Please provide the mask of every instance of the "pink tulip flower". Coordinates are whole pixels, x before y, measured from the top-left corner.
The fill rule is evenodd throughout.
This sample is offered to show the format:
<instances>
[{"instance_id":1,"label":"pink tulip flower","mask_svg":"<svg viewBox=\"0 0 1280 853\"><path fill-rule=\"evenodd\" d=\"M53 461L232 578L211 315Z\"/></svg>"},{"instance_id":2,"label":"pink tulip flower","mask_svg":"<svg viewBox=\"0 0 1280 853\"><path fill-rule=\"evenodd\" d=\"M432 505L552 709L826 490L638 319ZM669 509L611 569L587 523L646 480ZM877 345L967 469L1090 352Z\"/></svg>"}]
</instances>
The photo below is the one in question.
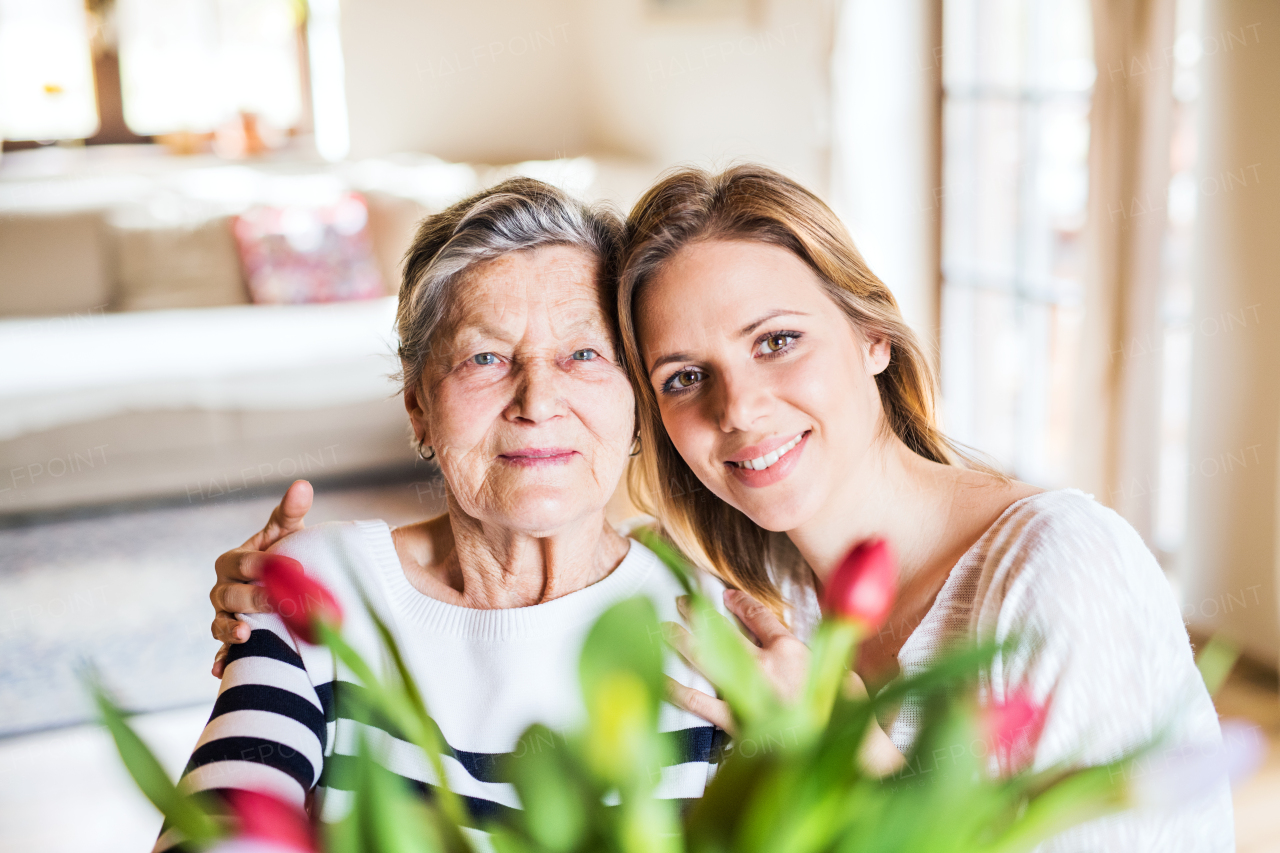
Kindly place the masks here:
<instances>
[{"instance_id":1,"label":"pink tulip flower","mask_svg":"<svg viewBox=\"0 0 1280 853\"><path fill-rule=\"evenodd\" d=\"M307 815L303 810L274 796L257 791L234 789L226 792L226 799L237 820L237 840L258 842L266 849L304 853L317 853L318 849L313 828Z\"/></svg>"},{"instance_id":2,"label":"pink tulip flower","mask_svg":"<svg viewBox=\"0 0 1280 853\"><path fill-rule=\"evenodd\" d=\"M877 631L888 617L894 603L897 585L895 556L887 541L879 538L862 542L853 548L837 568L827 583L823 594L823 609L830 617L856 622L867 632Z\"/></svg>"},{"instance_id":3,"label":"pink tulip flower","mask_svg":"<svg viewBox=\"0 0 1280 853\"><path fill-rule=\"evenodd\" d=\"M1001 770L1012 774L1020 772L1031 765L1047 718L1049 703L1041 704L1035 701L1028 689L1018 688L1010 693L1005 700L987 705L982 714L988 748L997 757Z\"/></svg>"}]
</instances>

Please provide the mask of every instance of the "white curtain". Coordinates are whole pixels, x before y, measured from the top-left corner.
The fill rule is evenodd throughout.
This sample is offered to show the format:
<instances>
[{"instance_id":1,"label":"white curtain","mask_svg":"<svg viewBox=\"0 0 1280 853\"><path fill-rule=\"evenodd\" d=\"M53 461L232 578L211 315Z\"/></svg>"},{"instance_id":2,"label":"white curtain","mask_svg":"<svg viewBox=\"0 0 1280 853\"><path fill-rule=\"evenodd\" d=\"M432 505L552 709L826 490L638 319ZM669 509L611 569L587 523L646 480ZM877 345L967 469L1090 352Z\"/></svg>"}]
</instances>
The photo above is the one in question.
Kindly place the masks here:
<instances>
[{"instance_id":1,"label":"white curtain","mask_svg":"<svg viewBox=\"0 0 1280 853\"><path fill-rule=\"evenodd\" d=\"M1157 473L1160 371L1160 252L1164 229L1170 150L1171 80L1174 0L1092 0L1096 77L1091 109L1085 332L1078 375L1073 471L1073 481L1124 515L1150 544Z\"/></svg>"}]
</instances>

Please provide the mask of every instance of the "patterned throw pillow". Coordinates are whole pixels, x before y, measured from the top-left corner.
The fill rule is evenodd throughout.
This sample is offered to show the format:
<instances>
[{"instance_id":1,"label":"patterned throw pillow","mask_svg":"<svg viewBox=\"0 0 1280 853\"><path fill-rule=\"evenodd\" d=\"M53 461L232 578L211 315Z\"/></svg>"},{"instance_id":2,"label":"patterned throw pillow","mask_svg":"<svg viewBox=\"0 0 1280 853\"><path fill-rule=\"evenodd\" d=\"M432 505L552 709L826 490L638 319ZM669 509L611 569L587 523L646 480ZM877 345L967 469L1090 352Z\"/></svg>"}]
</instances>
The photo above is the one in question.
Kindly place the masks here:
<instances>
[{"instance_id":1,"label":"patterned throw pillow","mask_svg":"<svg viewBox=\"0 0 1280 853\"><path fill-rule=\"evenodd\" d=\"M234 218L234 232L251 299L258 304L314 303L371 298L385 295L387 291L375 258L368 229L368 208L359 194L347 193L334 203L323 205L258 206Z\"/></svg>"}]
</instances>

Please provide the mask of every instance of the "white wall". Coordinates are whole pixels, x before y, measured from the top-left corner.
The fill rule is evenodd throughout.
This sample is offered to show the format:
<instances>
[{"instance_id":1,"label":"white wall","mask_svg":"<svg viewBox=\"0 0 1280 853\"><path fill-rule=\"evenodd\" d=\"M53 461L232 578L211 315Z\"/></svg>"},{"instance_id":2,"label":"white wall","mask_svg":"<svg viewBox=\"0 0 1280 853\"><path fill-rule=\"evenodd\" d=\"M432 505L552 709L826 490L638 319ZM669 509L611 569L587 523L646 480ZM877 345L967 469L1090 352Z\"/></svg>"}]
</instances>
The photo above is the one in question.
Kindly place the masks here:
<instances>
[{"instance_id":1,"label":"white wall","mask_svg":"<svg viewBox=\"0 0 1280 853\"><path fill-rule=\"evenodd\" d=\"M480 0L459 3L437 0L347 0L342 7L342 29L353 158L407 150L425 151L448 159L503 162L600 152L631 155L663 167L686 162L722 166L736 159L755 159L784 170L820 191L826 189L829 139L827 88L832 6L823 0L728 0L728 13L697 17L655 14L647 0Z\"/></svg>"},{"instance_id":2,"label":"white wall","mask_svg":"<svg viewBox=\"0 0 1280 853\"><path fill-rule=\"evenodd\" d=\"M781 169L821 192L826 189L829 148L829 102L828 75L832 21L831 4L817 0L741 2L739 11L707 19L655 16L646 0L612 0L605 2L585 2L588 38L584 44L592 141L601 148L635 155L666 165L681 163L723 167L737 160L756 160Z\"/></svg>"},{"instance_id":3,"label":"white wall","mask_svg":"<svg viewBox=\"0 0 1280 853\"><path fill-rule=\"evenodd\" d=\"M421 151L456 160L503 162L581 153L586 147L587 117L583 111L582 46L586 37L577 0L344 0L340 11L352 158L402 151Z\"/></svg>"}]
</instances>

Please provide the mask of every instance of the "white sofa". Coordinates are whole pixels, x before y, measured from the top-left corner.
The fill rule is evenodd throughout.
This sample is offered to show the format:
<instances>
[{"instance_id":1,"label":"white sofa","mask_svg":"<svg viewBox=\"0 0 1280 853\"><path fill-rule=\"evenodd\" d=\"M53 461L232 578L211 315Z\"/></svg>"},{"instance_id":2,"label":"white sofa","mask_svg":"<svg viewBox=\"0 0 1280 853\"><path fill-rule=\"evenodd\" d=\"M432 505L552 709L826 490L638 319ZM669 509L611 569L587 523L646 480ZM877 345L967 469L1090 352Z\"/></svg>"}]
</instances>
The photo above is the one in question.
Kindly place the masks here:
<instances>
[{"instance_id":1,"label":"white sofa","mask_svg":"<svg viewBox=\"0 0 1280 853\"><path fill-rule=\"evenodd\" d=\"M372 469L412 467L406 417L390 376L395 367L393 332L394 296L360 302L293 306L240 306L103 314L75 319L0 320L0 459L0 513L169 495L200 501L298 476L327 477Z\"/></svg>"},{"instance_id":2,"label":"white sofa","mask_svg":"<svg viewBox=\"0 0 1280 853\"><path fill-rule=\"evenodd\" d=\"M631 204L657 171L642 164L581 158L493 168L447 163L420 154L336 165L276 161L249 165L162 156L134 146L115 150L19 152L0 160L0 516L141 499L211 500L304 476L315 479L373 472L408 474L416 462L408 443L408 424L394 381L394 306L400 259L421 216L516 172L551 180L581 195ZM281 204L351 189L362 192L369 204L371 236L389 295L366 301L315 305L263 306L247 304L229 224L231 215L256 203Z\"/></svg>"}]
</instances>

